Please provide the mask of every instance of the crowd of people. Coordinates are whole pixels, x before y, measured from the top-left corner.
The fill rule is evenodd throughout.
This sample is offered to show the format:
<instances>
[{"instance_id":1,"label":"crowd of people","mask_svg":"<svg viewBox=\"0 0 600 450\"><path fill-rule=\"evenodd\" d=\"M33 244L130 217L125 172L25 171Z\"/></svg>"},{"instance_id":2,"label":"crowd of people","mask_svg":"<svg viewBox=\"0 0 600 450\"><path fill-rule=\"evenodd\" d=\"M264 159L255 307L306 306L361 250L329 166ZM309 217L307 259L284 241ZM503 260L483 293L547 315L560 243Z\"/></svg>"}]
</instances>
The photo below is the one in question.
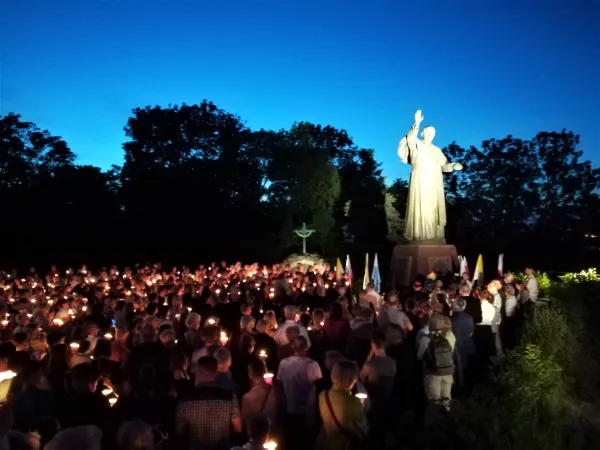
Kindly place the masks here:
<instances>
[{"instance_id":1,"label":"crowd of people","mask_svg":"<svg viewBox=\"0 0 600 450\"><path fill-rule=\"evenodd\" d=\"M166 270L158 264L120 268L50 270L45 276L32 267L27 275L0 271L0 421L1 449L87 450L114 449L126 450L177 449L229 450L237 446L249 450L269 448L350 450L368 445L384 449L396 418L407 417L417 426L451 411L453 396L468 395L473 386L486 378L490 367L518 343L521 326L539 295L533 269L527 268L528 280L518 281L510 274L483 287L474 287L467 273L459 279L432 274L415 280L411 289L382 295L371 285L354 297L351 290L353 280L324 265L307 267L236 265L221 263L195 269L185 267Z\"/></svg>"}]
</instances>

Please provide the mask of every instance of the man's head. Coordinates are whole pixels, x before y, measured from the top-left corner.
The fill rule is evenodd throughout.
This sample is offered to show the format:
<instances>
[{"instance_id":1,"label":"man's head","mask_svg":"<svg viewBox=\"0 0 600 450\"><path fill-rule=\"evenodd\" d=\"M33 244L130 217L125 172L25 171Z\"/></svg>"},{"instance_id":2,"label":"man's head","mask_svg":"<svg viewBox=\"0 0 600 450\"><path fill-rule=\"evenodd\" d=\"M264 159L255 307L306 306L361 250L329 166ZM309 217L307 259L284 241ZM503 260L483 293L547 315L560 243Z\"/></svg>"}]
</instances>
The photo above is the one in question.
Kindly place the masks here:
<instances>
[{"instance_id":1,"label":"man's head","mask_svg":"<svg viewBox=\"0 0 600 450\"><path fill-rule=\"evenodd\" d=\"M384 351L387 343L386 335L384 331L379 330L375 330L372 335L371 338L371 347L374 352L380 351Z\"/></svg>"},{"instance_id":2,"label":"man's head","mask_svg":"<svg viewBox=\"0 0 600 450\"><path fill-rule=\"evenodd\" d=\"M513 274L509 272L504 275L504 282L507 283L513 283L515 278L514 274Z\"/></svg>"},{"instance_id":3,"label":"man's head","mask_svg":"<svg viewBox=\"0 0 600 450\"><path fill-rule=\"evenodd\" d=\"M423 128L422 133L423 141L428 144L432 142L435 136L436 131L434 127L432 126L427 126Z\"/></svg>"},{"instance_id":4,"label":"man's head","mask_svg":"<svg viewBox=\"0 0 600 450\"><path fill-rule=\"evenodd\" d=\"M465 297L469 296L471 293L471 289L467 283L461 283L459 286L459 295Z\"/></svg>"},{"instance_id":5,"label":"man's head","mask_svg":"<svg viewBox=\"0 0 600 450\"><path fill-rule=\"evenodd\" d=\"M213 382L216 376L217 372L218 365L217 361L214 357L208 356L203 357L199 358L196 364L196 380L200 383L209 383Z\"/></svg>"},{"instance_id":6,"label":"man's head","mask_svg":"<svg viewBox=\"0 0 600 450\"><path fill-rule=\"evenodd\" d=\"M466 300L462 298L458 298L454 301L453 306L454 311L458 312L462 312L465 310L466 306Z\"/></svg>"},{"instance_id":7,"label":"man's head","mask_svg":"<svg viewBox=\"0 0 600 450\"><path fill-rule=\"evenodd\" d=\"M525 273L527 276L531 276L535 275L535 270L530 266L529 266L525 268Z\"/></svg>"},{"instance_id":8,"label":"man's head","mask_svg":"<svg viewBox=\"0 0 600 450\"><path fill-rule=\"evenodd\" d=\"M224 372L228 371L231 365L232 360L230 351L226 347L222 347L215 351L214 356L217 362L219 372Z\"/></svg>"},{"instance_id":9,"label":"man's head","mask_svg":"<svg viewBox=\"0 0 600 450\"><path fill-rule=\"evenodd\" d=\"M297 308L293 305L286 305L284 309L284 315L287 321L288 320L295 320L295 316L297 312Z\"/></svg>"},{"instance_id":10,"label":"man's head","mask_svg":"<svg viewBox=\"0 0 600 450\"><path fill-rule=\"evenodd\" d=\"M305 337L303 336L298 336L292 342L293 350L295 355L298 356L304 356L306 353L308 349L308 343Z\"/></svg>"},{"instance_id":11,"label":"man's head","mask_svg":"<svg viewBox=\"0 0 600 450\"><path fill-rule=\"evenodd\" d=\"M71 371L71 382L75 391L80 393L87 392L95 392L99 376L99 375L92 365L87 363L81 363L73 367Z\"/></svg>"},{"instance_id":12,"label":"man's head","mask_svg":"<svg viewBox=\"0 0 600 450\"><path fill-rule=\"evenodd\" d=\"M516 292L515 291L515 287L511 285L506 285L504 288L505 293L508 297L515 296Z\"/></svg>"}]
</instances>

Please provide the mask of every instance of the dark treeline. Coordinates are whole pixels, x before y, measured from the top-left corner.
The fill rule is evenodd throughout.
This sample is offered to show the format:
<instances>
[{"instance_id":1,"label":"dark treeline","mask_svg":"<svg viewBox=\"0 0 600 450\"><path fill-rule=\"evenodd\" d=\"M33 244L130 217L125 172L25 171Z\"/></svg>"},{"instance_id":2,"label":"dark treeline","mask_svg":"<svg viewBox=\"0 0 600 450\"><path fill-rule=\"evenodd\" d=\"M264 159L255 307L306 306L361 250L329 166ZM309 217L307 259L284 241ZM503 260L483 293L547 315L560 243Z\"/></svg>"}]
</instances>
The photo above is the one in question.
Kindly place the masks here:
<instances>
[{"instance_id":1,"label":"dark treeline","mask_svg":"<svg viewBox=\"0 0 600 450\"><path fill-rule=\"evenodd\" d=\"M303 122L295 123L288 131L249 130L239 118L204 100L200 105L135 108L125 127L125 164L108 170L75 164L75 155L66 142L11 113L0 118L0 187L2 248L0 252L1 266L101 264L155 261L195 264L219 259L272 262L300 249L300 241L292 231L304 222L318 231L309 238L309 250L330 257L351 253L359 265L365 252L379 252L384 270L394 243L400 242L408 182L398 179L388 188L372 150L357 147L345 130ZM595 241L584 236L596 233L600 222L600 171L581 159L577 135L564 131L540 134L527 141L511 137L483 142L480 148L463 149L454 143L444 150L451 160L463 163L465 171L446 176L449 218L446 237L474 262L475 255L483 251L489 262L503 251L513 267L528 263L557 270L578 269L593 263L598 253L591 250Z\"/></svg>"}]
</instances>

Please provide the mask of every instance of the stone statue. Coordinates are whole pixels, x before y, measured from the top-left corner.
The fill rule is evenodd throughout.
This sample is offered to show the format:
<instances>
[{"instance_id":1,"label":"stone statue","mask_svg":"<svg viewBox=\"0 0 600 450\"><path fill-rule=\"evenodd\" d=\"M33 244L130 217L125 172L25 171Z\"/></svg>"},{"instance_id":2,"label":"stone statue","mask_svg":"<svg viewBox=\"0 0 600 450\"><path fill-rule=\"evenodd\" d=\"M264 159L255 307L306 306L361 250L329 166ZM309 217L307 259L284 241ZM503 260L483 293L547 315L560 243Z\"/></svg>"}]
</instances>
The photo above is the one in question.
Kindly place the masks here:
<instances>
[{"instance_id":1,"label":"stone statue","mask_svg":"<svg viewBox=\"0 0 600 450\"><path fill-rule=\"evenodd\" d=\"M418 139L419 127L424 117L419 109L415 114L415 122L406 136L401 139L398 149L398 154L403 162L411 164L412 168L410 179L405 224L405 236L410 243L421 244L445 244L444 235L444 230L446 223L446 210L442 172L450 172L462 170L462 165L458 163L450 163L439 148L431 143L436 133L432 126L426 126L422 131L422 140Z\"/></svg>"}]
</instances>

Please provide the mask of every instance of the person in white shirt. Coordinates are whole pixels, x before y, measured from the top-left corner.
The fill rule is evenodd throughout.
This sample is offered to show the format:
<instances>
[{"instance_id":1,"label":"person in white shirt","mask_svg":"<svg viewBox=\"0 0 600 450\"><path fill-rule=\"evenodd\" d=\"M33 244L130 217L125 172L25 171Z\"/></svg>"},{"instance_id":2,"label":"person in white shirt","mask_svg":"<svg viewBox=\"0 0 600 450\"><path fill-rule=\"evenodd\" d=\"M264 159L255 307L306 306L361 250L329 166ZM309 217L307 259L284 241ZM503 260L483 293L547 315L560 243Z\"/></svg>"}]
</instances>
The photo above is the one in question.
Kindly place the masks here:
<instances>
[{"instance_id":1,"label":"person in white shirt","mask_svg":"<svg viewBox=\"0 0 600 450\"><path fill-rule=\"evenodd\" d=\"M479 291L479 298L481 302L482 320L477 325L473 336L473 340L476 346L476 378L484 378L489 366L490 358L496 355L495 340L495 334L492 330L492 326L496 313L496 309L493 304L493 296L486 290Z\"/></svg>"},{"instance_id":2,"label":"person in white shirt","mask_svg":"<svg viewBox=\"0 0 600 450\"><path fill-rule=\"evenodd\" d=\"M299 420L311 425L316 416L317 408L317 397L316 382L322 378L322 373L319 364L306 356L308 348L308 341L302 335L294 339L293 345L294 355L283 359L280 364L277 374L277 381L283 389L285 397L285 412L293 417L289 422Z\"/></svg>"},{"instance_id":3,"label":"person in white shirt","mask_svg":"<svg viewBox=\"0 0 600 450\"><path fill-rule=\"evenodd\" d=\"M532 267L528 267L524 270L527 277L526 283L526 287L529 294L529 300L534 303L537 301L539 293L539 289L537 280L535 276L535 271Z\"/></svg>"},{"instance_id":4,"label":"person in white shirt","mask_svg":"<svg viewBox=\"0 0 600 450\"><path fill-rule=\"evenodd\" d=\"M365 297L372 306L376 313L380 312L383 303L383 299L381 295L375 290L374 283L370 282L367 286L365 293Z\"/></svg>"},{"instance_id":5,"label":"person in white shirt","mask_svg":"<svg viewBox=\"0 0 600 450\"><path fill-rule=\"evenodd\" d=\"M505 306L505 315L508 319L508 317L513 317L516 315L516 311L518 302L516 296L516 291L513 285L507 285L503 288L506 295Z\"/></svg>"},{"instance_id":6,"label":"person in white shirt","mask_svg":"<svg viewBox=\"0 0 600 450\"><path fill-rule=\"evenodd\" d=\"M284 314L286 321L278 327L275 333L274 338L278 346L282 347L289 343L286 334L286 329L291 326L295 326L299 328L300 332L300 335L304 337L307 341L308 348L310 348L310 340L306 328L300 323L295 320L298 310L296 306L292 305L286 305L284 309Z\"/></svg>"},{"instance_id":7,"label":"person in white shirt","mask_svg":"<svg viewBox=\"0 0 600 450\"><path fill-rule=\"evenodd\" d=\"M504 292L506 297L504 307L505 317L501 329L501 337L504 350L511 350L515 348L517 344L517 331L518 326L517 309L518 301L516 297L516 290L513 285L507 284L504 288Z\"/></svg>"},{"instance_id":8,"label":"person in white shirt","mask_svg":"<svg viewBox=\"0 0 600 450\"><path fill-rule=\"evenodd\" d=\"M502 287L502 283L498 280L494 280L487 285L487 291L492 295L493 299L493 305L495 309L495 313L494 318L492 322L492 331L495 335L495 342L497 357L500 358L503 356L503 352L502 348L500 328L502 323L502 298L499 292Z\"/></svg>"}]
</instances>

